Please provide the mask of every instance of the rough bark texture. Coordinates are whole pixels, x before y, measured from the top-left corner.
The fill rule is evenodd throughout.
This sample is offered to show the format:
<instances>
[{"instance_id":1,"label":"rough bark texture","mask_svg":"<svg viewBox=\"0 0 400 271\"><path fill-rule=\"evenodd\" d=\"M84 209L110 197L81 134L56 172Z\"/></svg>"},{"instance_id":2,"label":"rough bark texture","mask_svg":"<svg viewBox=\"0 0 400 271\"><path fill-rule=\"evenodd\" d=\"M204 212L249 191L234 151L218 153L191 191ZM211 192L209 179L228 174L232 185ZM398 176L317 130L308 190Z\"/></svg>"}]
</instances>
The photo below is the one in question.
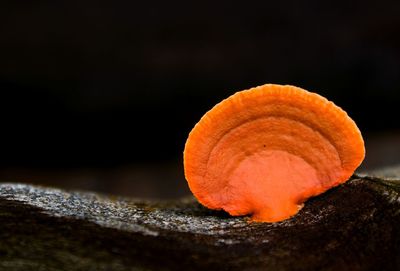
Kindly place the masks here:
<instances>
[{"instance_id":1,"label":"rough bark texture","mask_svg":"<svg viewBox=\"0 0 400 271\"><path fill-rule=\"evenodd\" d=\"M387 179L365 176L355 176L348 182L308 201L298 215L286 221L278 223L249 223L246 217L231 217L223 212L207 210L190 198L175 202L146 202L129 199L101 196L93 193L67 192L55 189L18 184L0 184L0 270L174 270L178 269L193 270L355 270L400 270L400 181L395 178Z\"/></svg>"}]
</instances>

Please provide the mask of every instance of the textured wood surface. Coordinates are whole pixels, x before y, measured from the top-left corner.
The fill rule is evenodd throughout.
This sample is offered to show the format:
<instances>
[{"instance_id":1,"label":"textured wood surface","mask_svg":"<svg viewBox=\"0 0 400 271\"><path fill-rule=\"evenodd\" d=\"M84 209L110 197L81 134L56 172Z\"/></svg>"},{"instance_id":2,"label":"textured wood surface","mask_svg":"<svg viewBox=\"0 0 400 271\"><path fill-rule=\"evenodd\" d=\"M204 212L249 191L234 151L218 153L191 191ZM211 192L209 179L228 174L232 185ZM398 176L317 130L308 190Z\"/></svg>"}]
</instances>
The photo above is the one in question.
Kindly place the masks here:
<instances>
[{"instance_id":1,"label":"textured wood surface","mask_svg":"<svg viewBox=\"0 0 400 271\"><path fill-rule=\"evenodd\" d=\"M139 200L104 196L85 192L69 192L56 189L18 184L0 184L0 270L202 270L206 269L235 270L400 270L400 178L392 171L389 179L379 177L379 171L371 175L354 176L350 181L308 201L298 215L286 221L278 223L249 223L246 217L231 217L224 212L212 211L200 206L192 197L174 202L147 202Z\"/></svg>"}]
</instances>

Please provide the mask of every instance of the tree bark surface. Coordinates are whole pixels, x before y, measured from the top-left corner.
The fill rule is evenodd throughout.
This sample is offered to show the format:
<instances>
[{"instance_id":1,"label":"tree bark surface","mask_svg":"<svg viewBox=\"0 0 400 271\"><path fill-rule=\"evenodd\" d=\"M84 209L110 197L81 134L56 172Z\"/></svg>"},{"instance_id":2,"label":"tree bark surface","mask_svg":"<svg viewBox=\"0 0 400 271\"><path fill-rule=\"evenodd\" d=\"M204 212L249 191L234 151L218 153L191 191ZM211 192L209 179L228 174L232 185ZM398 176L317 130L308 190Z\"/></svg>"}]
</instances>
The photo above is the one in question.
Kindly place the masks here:
<instances>
[{"instance_id":1,"label":"tree bark surface","mask_svg":"<svg viewBox=\"0 0 400 271\"><path fill-rule=\"evenodd\" d=\"M147 201L107 196L86 192L70 192L57 189L21 184L0 184L0 270L193 270L358 270L400 270L400 172L399 167L353 177L347 182L307 201L303 209L291 219L277 223L250 223L246 217L232 217L221 211L212 211L201 206L192 197L172 202Z\"/></svg>"}]
</instances>

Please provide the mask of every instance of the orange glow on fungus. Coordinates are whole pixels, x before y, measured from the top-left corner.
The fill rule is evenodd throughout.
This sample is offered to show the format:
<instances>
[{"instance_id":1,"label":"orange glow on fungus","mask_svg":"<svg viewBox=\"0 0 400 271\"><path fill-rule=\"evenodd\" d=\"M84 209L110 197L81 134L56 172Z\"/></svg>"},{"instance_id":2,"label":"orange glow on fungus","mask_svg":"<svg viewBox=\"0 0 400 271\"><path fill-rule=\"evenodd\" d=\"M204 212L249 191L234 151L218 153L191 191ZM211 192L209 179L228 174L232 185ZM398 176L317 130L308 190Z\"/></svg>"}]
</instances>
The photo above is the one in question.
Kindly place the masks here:
<instances>
[{"instance_id":1,"label":"orange glow on fungus","mask_svg":"<svg viewBox=\"0 0 400 271\"><path fill-rule=\"evenodd\" d=\"M184 157L184 168L187 181L192 192L199 202L211 209L222 209L233 215L251 215L252 221L269 222L282 221L296 214L301 208L304 201L348 180L364 158L365 152L363 139L359 130L353 120L340 108L320 95L292 86L268 84L254 88L238 92L216 105L202 117L190 133L185 146Z\"/></svg>"}]
</instances>

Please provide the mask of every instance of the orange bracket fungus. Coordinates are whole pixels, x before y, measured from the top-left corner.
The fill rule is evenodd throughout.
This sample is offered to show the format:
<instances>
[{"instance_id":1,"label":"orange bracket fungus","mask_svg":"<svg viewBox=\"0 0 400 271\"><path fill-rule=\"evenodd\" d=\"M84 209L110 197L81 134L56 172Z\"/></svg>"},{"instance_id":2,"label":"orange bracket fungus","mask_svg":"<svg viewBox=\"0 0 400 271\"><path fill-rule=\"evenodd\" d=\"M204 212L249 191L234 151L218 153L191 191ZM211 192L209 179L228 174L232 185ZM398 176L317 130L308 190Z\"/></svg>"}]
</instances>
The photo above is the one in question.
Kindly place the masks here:
<instances>
[{"instance_id":1,"label":"orange bracket fungus","mask_svg":"<svg viewBox=\"0 0 400 271\"><path fill-rule=\"evenodd\" d=\"M211 209L224 210L233 216L251 215L251 220L263 222L275 222L284 220L296 214L302 207L304 201L348 180L365 157L365 150L362 136L354 121L341 108L319 95L294 86L268 84L238 92L218 104L203 116L190 133L185 146L184 155L184 165L185 175L191 190L200 203Z\"/></svg>"}]
</instances>

